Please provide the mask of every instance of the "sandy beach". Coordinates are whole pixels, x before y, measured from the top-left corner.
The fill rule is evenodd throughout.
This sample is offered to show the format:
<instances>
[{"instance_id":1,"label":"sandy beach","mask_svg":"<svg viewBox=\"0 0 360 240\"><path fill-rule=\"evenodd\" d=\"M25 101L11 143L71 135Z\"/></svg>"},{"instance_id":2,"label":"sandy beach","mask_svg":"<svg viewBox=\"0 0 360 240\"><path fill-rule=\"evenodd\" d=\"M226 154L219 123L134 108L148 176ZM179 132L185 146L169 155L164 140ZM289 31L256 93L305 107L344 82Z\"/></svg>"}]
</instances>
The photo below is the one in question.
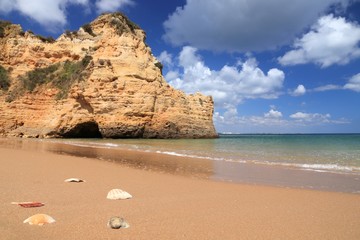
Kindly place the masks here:
<instances>
[{"instance_id":1,"label":"sandy beach","mask_svg":"<svg viewBox=\"0 0 360 240\"><path fill-rule=\"evenodd\" d=\"M0 148L0 200L1 207L0 216L0 235L2 240L15 239L88 239L300 239L360 239L360 194L354 194L252 185L219 182L188 176L184 176L156 171L143 170L116 163L89 158L54 154L49 152L19 149ZM55 219L56 223L40 226L31 226L22 222L35 213L46 213ZM131 200L106 200L107 191L114 188L121 188L134 196ZM106 226L108 219L113 216L121 216L130 224L130 228L114 230ZM37 208L24 208L10 203L16 201L35 201L44 202L45 206ZM83 183L65 183L64 180L71 177L78 177L87 181Z\"/></svg>"}]
</instances>

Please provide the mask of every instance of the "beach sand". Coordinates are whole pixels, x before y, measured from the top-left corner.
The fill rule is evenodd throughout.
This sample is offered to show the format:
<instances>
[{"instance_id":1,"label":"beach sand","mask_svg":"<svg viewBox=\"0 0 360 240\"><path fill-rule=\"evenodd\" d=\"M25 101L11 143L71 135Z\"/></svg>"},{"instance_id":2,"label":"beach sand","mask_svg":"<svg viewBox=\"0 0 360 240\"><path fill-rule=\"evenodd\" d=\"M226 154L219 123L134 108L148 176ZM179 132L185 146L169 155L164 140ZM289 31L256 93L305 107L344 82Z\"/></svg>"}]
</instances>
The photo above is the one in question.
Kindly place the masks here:
<instances>
[{"instance_id":1,"label":"beach sand","mask_svg":"<svg viewBox=\"0 0 360 240\"><path fill-rule=\"evenodd\" d=\"M50 239L55 240L88 239L246 239L360 239L360 194L353 194L299 189L217 182L190 176L182 176L159 171L141 170L121 164L96 159L55 154L44 151L0 148L0 209L0 239ZM55 219L57 223L41 226L33 226L23 223L23 220L36 213L46 213ZM119 187L133 195L133 199L123 200L106 200L107 191ZM108 219L113 216L121 216L130 224L130 228L114 230L106 226ZM44 202L45 206L38 208L24 208L10 203L16 201L37 201ZM83 183L65 183L64 180L71 177L78 177L87 181Z\"/></svg>"}]
</instances>

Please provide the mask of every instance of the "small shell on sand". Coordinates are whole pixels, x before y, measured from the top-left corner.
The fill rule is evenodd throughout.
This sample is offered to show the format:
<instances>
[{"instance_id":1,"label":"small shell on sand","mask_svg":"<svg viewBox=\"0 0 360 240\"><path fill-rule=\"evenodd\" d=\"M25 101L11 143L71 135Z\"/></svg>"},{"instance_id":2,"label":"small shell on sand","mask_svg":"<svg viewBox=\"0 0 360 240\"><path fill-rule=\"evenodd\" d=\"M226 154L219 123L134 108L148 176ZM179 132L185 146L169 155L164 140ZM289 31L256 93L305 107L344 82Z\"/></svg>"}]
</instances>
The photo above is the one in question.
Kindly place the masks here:
<instances>
[{"instance_id":1,"label":"small shell on sand","mask_svg":"<svg viewBox=\"0 0 360 240\"><path fill-rule=\"evenodd\" d=\"M128 193L120 189L113 189L109 191L107 195L107 199L115 200L122 199L120 200L127 199L133 198L131 197L133 196Z\"/></svg>"},{"instance_id":2,"label":"small shell on sand","mask_svg":"<svg viewBox=\"0 0 360 240\"><path fill-rule=\"evenodd\" d=\"M26 219L23 223L29 223L31 225L37 225L41 226L48 223L52 223L57 222L52 217L46 214L36 214Z\"/></svg>"},{"instance_id":3,"label":"small shell on sand","mask_svg":"<svg viewBox=\"0 0 360 240\"><path fill-rule=\"evenodd\" d=\"M75 182L79 183L80 182L86 182L84 180L77 178L69 178L63 181L68 182Z\"/></svg>"},{"instance_id":4,"label":"small shell on sand","mask_svg":"<svg viewBox=\"0 0 360 240\"><path fill-rule=\"evenodd\" d=\"M109 221L108 222L107 226L113 229L126 228L130 227L129 226L129 225L123 218L119 217L114 216L116 217L111 217Z\"/></svg>"}]
</instances>

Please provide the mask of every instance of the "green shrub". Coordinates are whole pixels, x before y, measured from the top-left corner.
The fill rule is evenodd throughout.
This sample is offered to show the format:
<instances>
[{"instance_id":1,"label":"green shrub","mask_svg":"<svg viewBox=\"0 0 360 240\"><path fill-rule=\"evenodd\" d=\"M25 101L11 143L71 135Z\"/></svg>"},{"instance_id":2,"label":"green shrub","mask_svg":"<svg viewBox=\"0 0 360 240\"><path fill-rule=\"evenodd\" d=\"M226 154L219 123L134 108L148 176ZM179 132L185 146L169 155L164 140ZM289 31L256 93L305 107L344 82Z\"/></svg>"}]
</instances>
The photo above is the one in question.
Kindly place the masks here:
<instances>
[{"instance_id":1,"label":"green shrub","mask_svg":"<svg viewBox=\"0 0 360 240\"><path fill-rule=\"evenodd\" d=\"M110 25L116 29L116 33L121 36L124 32L134 32L136 28L137 29L140 29L140 27L129 19L128 17L123 14L119 12L117 12L110 15L114 17L110 22ZM122 19L126 21L124 22L127 24L123 24Z\"/></svg>"},{"instance_id":2,"label":"green shrub","mask_svg":"<svg viewBox=\"0 0 360 240\"><path fill-rule=\"evenodd\" d=\"M39 68L34 70L27 73L26 76L21 78L22 83L25 89L31 92L38 86L48 82L52 81L53 73L59 68L59 64L55 64L44 68Z\"/></svg>"},{"instance_id":3,"label":"green shrub","mask_svg":"<svg viewBox=\"0 0 360 240\"><path fill-rule=\"evenodd\" d=\"M93 59L92 56L86 55L81 61L81 63L84 69L88 66L92 59Z\"/></svg>"},{"instance_id":4,"label":"green shrub","mask_svg":"<svg viewBox=\"0 0 360 240\"><path fill-rule=\"evenodd\" d=\"M86 56L80 61L73 62L69 61L52 65L45 68L39 68L29 72L23 76L20 77L20 86L8 94L5 101L10 102L14 100L21 95L26 91L32 92L37 87L44 84L50 84L54 86L59 89L59 93L55 98L60 99L66 98L69 90L75 81L80 81L84 79L87 75L86 68L92 60L92 56Z\"/></svg>"},{"instance_id":5,"label":"green shrub","mask_svg":"<svg viewBox=\"0 0 360 240\"><path fill-rule=\"evenodd\" d=\"M43 42L46 43L51 43L55 42L55 39L54 38L50 36L51 37L46 37L39 35L37 35L35 36Z\"/></svg>"},{"instance_id":6,"label":"green shrub","mask_svg":"<svg viewBox=\"0 0 360 240\"><path fill-rule=\"evenodd\" d=\"M96 35L92 30L92 28L90 24L88 23L86 24L85 24L81 27L83 28L85 32L89 33L90 35L95 37Z\"/></svg>"},{"instance_id":7,"label":"green shrub","mask_svg":"<svg viewBox=\"0 0 360 240\"><path fill-rule=\"evenodd\" d=\"M11 22L7 21L0 20L0 38L4 37L5 35L5 28L9 25L11 25Z\"/></svg>"},{"instance_id":8,"label":"green shrub","mask_svg":"<svg viewBox=\"0 0 360 240\"><path fill-rule=\"evenodd\" d=\"M72 32L70 30L66 30L65 33L66 36L72 39Z\"/></svg>"},{"instance_id":9,"label":"green shrub","mask_svg":"<svg viewBox=\"0 0 360 240\"><path fill-rule=\"evenodd\" d=\"M72 41L73 39L73 38L78 36L78 32L77 31L73 31L67 30L65 31L65 35L71 39Z\"/></svg>"},{"instance_id":10,"label":"green shrub","mask_svg":"<svg viewBox=\"0 0 360 240\"><path fill-rule=\"evenodd\" d=\"M140 28L137 24L132 21L125 15L119 12L117 12L113 13L113 16L116 17L120 17L124 18L128 26L130 27L131 31L135 32L133 31L136 29L140 29Z\"/></svg>"},{"instance_id":11,"label":"green shrub","mask_svg":"<svg viewBox=\"0 0 360 240\"><path fill-rule=\"evenodd\" d=\"M92 58L91 56L85 56L82 60L78 62L74 62L66 61L63 66L62 70L61 70L53 81L54 86L55 86L60 90L57 96L56 95L57 99L61 99L66 98L69 90L75 81L81 81L87 75L84 71L87 66L91 62Z\"/></svg>"},{"instance_id":12,"label":"green shrub","mask_svg":"<svg viewBox=\"0 0 360 240\"><path fill-rule=\"evenodd\" d=\"M10 85L10 78L8 77L8 73L5 68L0 65L0 89L7 91L9 89Z\"/></svg>"},{"instance_id":13,"label":"green shrub","mask_svg":"<svg viewBox=\"0 0 360 240\"><path fill-rule=\"evenodd\" d=\"M9 103L13 101L17 98L17 94L14 92L9 92L5 99L5 102Z\"/></svg>"},{"instance_id":14,"label":"green shrub","mask_svg":"<svg viewBox=\"0 0 360 240\"><path fill-rule=\"evenodd\" d=\"M33 31L30 30L26 31L30 34L34 35L34 36L42 41L42 42L47 43L51 43L55 42L55 40L52 36L46 37L43 36L38 34L36 36ZM19 34L23 36L25 35L25 33L21 31Z\"/></svg>"}]
</instances>

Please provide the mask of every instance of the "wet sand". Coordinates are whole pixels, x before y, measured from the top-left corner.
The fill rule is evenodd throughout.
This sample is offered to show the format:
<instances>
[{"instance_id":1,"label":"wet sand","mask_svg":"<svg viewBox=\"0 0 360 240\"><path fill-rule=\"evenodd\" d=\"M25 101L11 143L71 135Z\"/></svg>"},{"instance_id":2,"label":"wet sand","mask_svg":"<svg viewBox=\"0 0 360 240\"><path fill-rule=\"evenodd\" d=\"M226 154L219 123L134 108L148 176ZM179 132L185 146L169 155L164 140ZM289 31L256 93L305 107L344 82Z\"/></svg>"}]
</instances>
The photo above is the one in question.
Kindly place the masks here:
<instances>
[{"instance_id":1,"label":"wet sand","mask_svg":"<svg viewBox=\"0 0 360 240\"><path fill-rule=\"evenodd\" d=\"M353 193L360 194L360 175L357 173L345 173L322 171L311 171L299 168L272 165L213 160L180 156L151 152L139 151L132 149L107 147L103 145L93 145L83 141L47 139L30 139L0 138L0 148L2 147L52 153L91 158L119 163L123 165L138 169L160 172L211 180L260 185L265 185L290 188L311 189L325 191L329 191Z\"/></svg>"},{"instance_id":2,"label":"wet sand","mask_svg":"<svg viewBox=\"0 0 360 240\"><path fill-rule=\"evenodd\" d=\"M261 186L210 181L197 176L173 174L166 172L138 169L127 165L90 158L61 155L39 150L0 148L0 182L1 190L0 233L1 239L148 239L348 239L360 239L360 195L354 194ZM22 223L25 218L37 213L45 213L55 218L56 223L39 227ZM105 225L111 216L123 216L131 226L127 229L111 230ZM132 194L135 198L127 200L106 200L107 192L113 188L120 188ZM14 201L41 201L47 205L39 208L23 208L9 203ZM64 178L79 177L85 179L86 183L65 183Z\"/></svg>"}]
</instances>

